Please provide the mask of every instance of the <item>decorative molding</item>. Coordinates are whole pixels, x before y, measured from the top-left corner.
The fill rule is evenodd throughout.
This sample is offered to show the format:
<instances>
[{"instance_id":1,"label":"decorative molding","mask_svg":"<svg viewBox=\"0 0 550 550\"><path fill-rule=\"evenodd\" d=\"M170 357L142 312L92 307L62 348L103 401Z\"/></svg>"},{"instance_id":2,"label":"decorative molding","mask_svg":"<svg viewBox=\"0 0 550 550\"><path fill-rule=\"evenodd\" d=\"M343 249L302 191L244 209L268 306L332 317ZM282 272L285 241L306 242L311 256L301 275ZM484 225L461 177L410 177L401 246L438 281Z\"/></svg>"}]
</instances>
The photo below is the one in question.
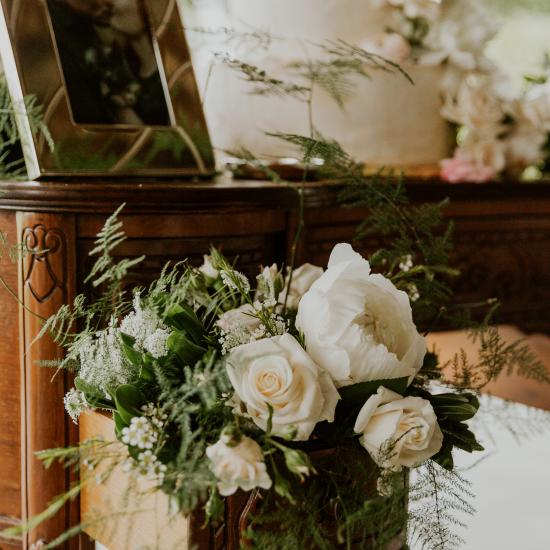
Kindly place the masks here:
<instances>
[{"instance_id":1,"label":"decorative molding","mask_svg":"<svg viewBox=\"0 0 550 550\"><path fill-rule=\"evenodd\" d=\"M48 301L57 288L66 294L67 266L67 254L66 237L59 228L47 228L41 223L33 226L24 228L21 241L27 252L25 256L24 283L28 288L37 302L42 303ZM38 270L42 271L38 275L34 272Z\"/></svg>"},{"instance_id":2,"label":"decorative molding","mask_svg":"<svg viewBox=\"0 0 550 550\"><path fill-rule=\"evenodd\" d=\"M38 365L38 361L59 359L63 352L48 335L35 341L42 328L42 320L52 315L63 305L72 301L74 293L76 264L75 258L76 225L74 215L61 215L26 212L17 212L17 233L28 251L19 261L19 299L23 306L20 310L21 342L21 430L23 442L22 462L21 466L23 494L22 515L23 521L43 511L54 497L69 489L70 477L61 465L55 465L47 471L35 455L36 451L69 445L76 440L74 428L68 423L63 406L63 397L70 383L68 374L62 372L52 380L52 372ZM78 510L74 505L63 508L56 516L39 526L23 538L23 549L30 550L42 541L52 540L78 521Z\"/></svg>"}]
</instances>

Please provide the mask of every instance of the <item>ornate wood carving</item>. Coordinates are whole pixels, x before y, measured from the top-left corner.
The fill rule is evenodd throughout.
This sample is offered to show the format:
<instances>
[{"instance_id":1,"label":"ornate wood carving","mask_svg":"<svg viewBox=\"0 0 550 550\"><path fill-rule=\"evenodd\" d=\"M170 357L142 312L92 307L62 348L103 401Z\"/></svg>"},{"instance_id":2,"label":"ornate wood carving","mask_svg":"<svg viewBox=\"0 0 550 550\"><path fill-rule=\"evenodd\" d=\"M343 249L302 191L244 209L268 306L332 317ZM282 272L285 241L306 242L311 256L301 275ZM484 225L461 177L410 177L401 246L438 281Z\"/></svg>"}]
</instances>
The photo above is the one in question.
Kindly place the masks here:
<instances>
[{"instance_id":1,"label":"ornate wood carving","mask_svg":"<svg viewBox=\"0 0 550 550\"><path fill-rule=\"evenodd\" d=\"M21 359L22 397L21 424L24 435L22 462L24 499L22 515L24 520L44 510L53 498L67 489L69 482L66 471L58 465L46 470L33 453L44 449L66 445L74 441L74 430L69 427L63 408L63 397L69 383L64 373L60 373L52 381L53 371L39 366L38 361L59 358L62 352L48 336L34 341L42 326L42 319L49 317L63 304L72 300L74 288L75 260L74 256L75 226L74 216L19 212L17 216L18 235L29 251L20 259L20 279L19 296L21 303ZM43 540L49 541L64 531L71 524L71 511L65 507L51 520L38 527L23 540L24 549Z\"/></svg>"}]
</instances>

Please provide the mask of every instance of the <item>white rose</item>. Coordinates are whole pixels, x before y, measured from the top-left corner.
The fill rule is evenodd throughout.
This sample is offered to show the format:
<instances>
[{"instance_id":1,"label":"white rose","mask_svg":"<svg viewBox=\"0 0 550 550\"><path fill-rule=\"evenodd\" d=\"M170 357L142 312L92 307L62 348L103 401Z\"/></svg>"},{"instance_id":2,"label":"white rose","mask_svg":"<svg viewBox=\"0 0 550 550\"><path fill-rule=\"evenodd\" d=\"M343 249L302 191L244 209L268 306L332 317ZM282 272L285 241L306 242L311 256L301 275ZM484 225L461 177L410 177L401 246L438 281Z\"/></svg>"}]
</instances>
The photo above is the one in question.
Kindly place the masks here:
<instances>
[{"instance_id":1,"label":"white rose","mask_svg":"<svg viewBox=\"0 0 550 550\"><path fill-rule=\"evenodd\" d=\"M495 135L499 133L504 119L509 109L508 102L500 96L496 88L496 84L489 76L472 73L462 80L456 97L449 94L445 99L445 103L441 111L442 116L452 122L476 129L485 131Z\"/></svg>"},{"instance_id":2,"label":"white rose","mask_svg":"<svg viewBox=\"0 0 550 550\"><path fill-rule=\"evenodd\" d=\"M527 94L522 104L522 110L524 118L530 122L534 127L550 133L550 80L544 85L534 86Z\"/></svg>"},{"instance_id":3,"label":"white rose","mask_svg":"<svg viewBox=\"0 0 550 550\"><path fill-rule=\"evenodd\" d=\"M302 297L309 289L312 285L323 273L323 268L306 263L293 271L291 283L287 298L288 276L286 279L284 285L284 289L279 295L278 301L282 304L286 304L291 309L297 309L299 303Z\"/></svg>"},{"instance_id":4,"label":"white rose","mask_svg":"<svg viewBox=\"0 0 550 550\"><path fill-rule=\"evenodd\" d=\"M446 60L453 66L468 71L479 69L488 62L484 55L487 43L496 35L500 26L493 14L476 0L461 0L457 2L442 2L443 11L438 21L431 25L428 34L422 42L429 52L421 56L421 63L431 65L439 64Z\"/></svg>"},{"instance_id":5,"label":"white rose","mask_svg":"<svg viewBox=\"0 0 550 550\"><path fill-rule=\"evenodd\" d=\"M421 367L426 350L425 340L418 333L412 319L412 312L407 294L394 286L392 282L379 274L371 274L369 263L353 250L349 244L337 244L331 254L327 271L317 280L303 297L298 308L296 326L304 334L307 352L316 363L329 372L337 386L366 381L407 377L411 380Z\"/></svg>"},{"instance_id":6,"label":"white rose","mask_svg":"<svg viewBox=\"0 0 550 550\"><path fill-rule=\"evenodd\" d=\"M384 32L373 36L361 44L362 49L383 57L395 63L402 63L410 56L412 48L408 41L400 34L393 32Z\"/></svg>"},{"instance_id":7,"label":"white rose","mask_svg":"<svg viewBox=\"0 0 550 550\"><path fill-rule=\"evenodd\" d=\"M243 436L235 446L228 445L220 439L217 443L206 448L206 454L211 462L211 469L218 480L218 488L221 496L229 496L233 494L240 488L244 491L249 491L257 487L268 489L272 486L272 481L267 472L262 449L255 441L250 438Z\"/></svg>"},{"instance_id":8,"label":"white rose","mask_svg":"<svg viewBox=\"0 0 550 550\"><path fill-rule=\"evenodd\" d=\"M213 266L212 259L210 255L203 255L203 264L199 267L199 271L206 277L210 279L218 279L219 271Z\"/></svg>"},{"instance_id":9,"label":"white rose","mask_svg":"<svg viewBox=\"0 0 550 550\"><path fill-rule=\"evenodd\" d=\"M332 423L339 395L329 375L319 368L299 344L295 338L288 334L253 342L232 349L227 360L227 369L230 380L235 390L236 412L249 416L261 429L266 430L270 406L273 410L272 421L272 431L276 434L284 434L293 428L297 429L295 440L307 440L318 422L326 420Z\"/></svg>"},{"instance_id":10,"label":"white rose","mask_svg":"<svg viewBox=\"0 0 550 550\"><path fill-rule=\"evenodd\" d=\"M461 148L476 162L480 165L490 167L498 173L502 171L506 167L507 159L507 147L505 142L496 135L486 135L470 129L466 134L464 142Z\"/></svg>"},{"instance_id":11,"label":"white rose","mask_svg":"<svg viewBox=\"0 0 550 550\"><path fill-rule=\"evenodd\" d=\"M360 443L366 449L373 460L382 468L398 470L402 467L416 467L441 450L443 435L437 422L437 418L429 401L418 397L404 397L381 386L377 393L368 399L359 413L354 427L354 431L361 434Z\"/></svg>"},{"instance_id":12,"label":"white rose","mask_svg":"<svg viewBox=\"0 0 550 550\"><path fill-rule=\"evenodd\" d=\"M525 124L520 121L512 133L507 138L504 142L506 147L506 153L507 167L516 172L521 172L528 166L536 164L542 160L544 156L543 147L547 139L547 133L529 124Z\"/></svg>"},{"instance_id":13,"label":"white rose","mask_svg":"<svg viewBox=\"0 0 550 550\"><path fill-rule=\"evenodd\" d=\"M440 0L387 0L390 5L402 9L402 10L406 17L413 19L421 17L425 18L431 21L437 19L440 11Z\"/></svg>"},{"instance_id":14,"label":"white rose","mask_svg":"<svg viewBox=\"0 0 550 550\"><path fill-rule=\"evenodd\" d=\"M252 334L256 329L260 326L261 322L257 316L257 313L253 306L249 304L244 304L244 305L221 314L216 324L219 328L225 332L231 332L237 330L244 330Z\"/></svg>"}]
</instances>

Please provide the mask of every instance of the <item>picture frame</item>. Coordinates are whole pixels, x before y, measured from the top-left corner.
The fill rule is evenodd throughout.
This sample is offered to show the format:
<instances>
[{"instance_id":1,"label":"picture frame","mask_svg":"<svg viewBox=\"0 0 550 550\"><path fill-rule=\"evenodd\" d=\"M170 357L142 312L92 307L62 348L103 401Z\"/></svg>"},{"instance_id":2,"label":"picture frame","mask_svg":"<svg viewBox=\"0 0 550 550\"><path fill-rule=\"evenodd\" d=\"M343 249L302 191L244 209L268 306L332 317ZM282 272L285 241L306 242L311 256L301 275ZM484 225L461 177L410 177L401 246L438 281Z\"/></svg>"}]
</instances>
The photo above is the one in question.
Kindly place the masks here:
<instances>
[{"instance_id":1,"label":"picture frame","mask_svg":"<svg viewBox=\"0 0 550 550\"><path fill-rule=\"evenodd\" d=\"M63 176L208 176L214 172L214 157L177 0L0 0L0 56L15 111L29 179ZM52 138L52 144L44 134L33 132L25 99L31 95L43 109L43 120Z\"/></svg>"}]
</instances>

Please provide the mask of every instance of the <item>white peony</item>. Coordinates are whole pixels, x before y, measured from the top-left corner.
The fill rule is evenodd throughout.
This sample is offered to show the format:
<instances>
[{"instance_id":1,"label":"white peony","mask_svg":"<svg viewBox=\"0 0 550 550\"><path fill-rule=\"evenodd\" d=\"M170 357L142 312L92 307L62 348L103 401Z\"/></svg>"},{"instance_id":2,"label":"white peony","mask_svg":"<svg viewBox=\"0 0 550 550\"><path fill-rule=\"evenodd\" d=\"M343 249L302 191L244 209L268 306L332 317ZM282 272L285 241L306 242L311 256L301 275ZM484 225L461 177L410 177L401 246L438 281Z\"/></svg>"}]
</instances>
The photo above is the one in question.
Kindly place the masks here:
<instances>
[{"instance_id":1,"label":"white peony","mask_svg":"<svg viewBox=\"0 0 550 550\"><path fill-rule=\"evenodd\" d=\"M421 367L426 350L425 340L417 331L412 319L412 312L407 294L394 286L392 282L379 274L371 274L369 263L353 250L349 244L337 244L332 251L327 270L303 297L298 308L296 326L304 334L307 351L314 361L329 372L337 386L366 381L407 377L411 380Z\"/></svg>"},{"instance_id":2,"label":"white peony","mask_svg":"<svg viewBox=\"0 0 550 550\"><path fill-rule=\"evenodd\" d=\"M206 454L211 462L211 469L218 480L218 490L222 496L229 496L235 493L239 488L245 491L249 491L257 487L265 489L269 489L272 485L272 481L267 472L262 449L255 441L250 438L243 436L237 444L229 445L221 439L213 445L206 448Z\"/></svg>"},{"instance_id":3,"label":"white peony","mask_svg":"<svg viewBox=\"0 0 550 550\"><path fill-rule=\"evenodd\" d=\"M280 304L285 304L285 300L288 308L293 309L297 309L302 296L309 290L311 286L323 273L323 268L306 263L293 271L292 279L287 300L288 278L286 278L283 291L279 295L278 300Z\"/></svg>"},{"instance_id":4,"label":"white peony","mask_svg":"<svg viewBox=\"0 0 550 550\"><path fill-rule=\"evenodd\" d=\"M410 56L412 49L410 44L401 34L394 32L383 32L375 35L364 41L361 45L362 49L385 58L395 63L402 63Z\"/></svg>"},{"instance_id":5,"label":"white peony","mask_svg":"<svg viewBox=\"0 0 550 550\"><path fill-rule=\"evenodd\" d=\"M381 467L387 469L398 470L402 467L416 467L441 450L443 435L437 422L437 418L429 401L418 397L404 397L381 386L377 393L368 399L359 413L354 427L354 431L361 434L360 443L369 453L372 459Z\"/></svg>"},{"instance_id":6,"label":"white peony","mask_svg":"<svg viewBox=\"0 0 550 550\"><path fill-rule=\"evenodd\" d=\"M272 421L272 433L283 435L296 430L295 440L307 440L318 422L326 420L332 423L339 395L329 375L317 366L294 337L288 334L255 341L232 349L227 360L227 371L231 382L235 390L236 413L248 416L262 429L266 430L270 406L273 410Z\"/></svg>"}]
</instances>

